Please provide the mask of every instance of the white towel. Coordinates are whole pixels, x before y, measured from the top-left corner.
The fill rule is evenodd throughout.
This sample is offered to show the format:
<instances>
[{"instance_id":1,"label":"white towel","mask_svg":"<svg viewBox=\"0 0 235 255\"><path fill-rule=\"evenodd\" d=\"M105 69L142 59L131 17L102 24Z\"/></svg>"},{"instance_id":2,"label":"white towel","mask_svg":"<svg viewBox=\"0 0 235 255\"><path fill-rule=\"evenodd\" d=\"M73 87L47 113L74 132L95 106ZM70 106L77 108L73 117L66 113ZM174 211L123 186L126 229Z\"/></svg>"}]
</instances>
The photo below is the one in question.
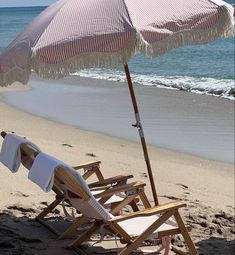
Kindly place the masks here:
<instances>
[{"instance_id":1,"label":"white towel","mask_svg":"<svg viewBox=\"0 0 235 255\"><path fill-rule=\"evenodd\" d=\"M78 174L72 167L57 159L50 155L40 152L36 157L30 170L28 175L28 179L29 179L42 188L43 191L48 192L52 189L54 182L54 174L57 168L60 167L64 168L77 178L78 178Z\"/></svg>"},{"instance_id":2,"label":"white towel","mask_svg":"<svg viewBox=\"0 0 235 255\"><path fill-rule=\"evenodd\" d=\"M28 177L28 178L40 187L46 192L48 192L52 189L54 182L54 174L57 168L61 167L63 168L75 177L78 182L82 185L86 185L85 186L86 191L90 192L88 187L81 175L75 170L70 166L54 157L45 153L42 152L37 155L29 172Z\"/></svg>"},{"instance_id":3,"label":"white towel","mask_svg":"<svg viewBox=\"0 0 235 255\"><path fill-rule=\"evenodd\" d=\"M58 166L62 163L58 160L44 153L39 153L36 157L30 170L28 176L28 178L40 187L46 192L48 192L52 189L54 182L54 172Z\"/></svg>"},{"instance_id":4,"label":"white towel","mask_svg":"<svg viewBox=\"0 0 235 255\"><path fill-rule=\"evenodd\" d=\"M4 139L1 150L0 155L0 162L2 162L10 171L14 173L17 172L20 166L21 162L21 156L20 145L23 144L27 144L31 146L33 148L40 152L40 149L34 144L28 140L22 137L12 134L7 134Z\"/></svg>"}]
</instances>

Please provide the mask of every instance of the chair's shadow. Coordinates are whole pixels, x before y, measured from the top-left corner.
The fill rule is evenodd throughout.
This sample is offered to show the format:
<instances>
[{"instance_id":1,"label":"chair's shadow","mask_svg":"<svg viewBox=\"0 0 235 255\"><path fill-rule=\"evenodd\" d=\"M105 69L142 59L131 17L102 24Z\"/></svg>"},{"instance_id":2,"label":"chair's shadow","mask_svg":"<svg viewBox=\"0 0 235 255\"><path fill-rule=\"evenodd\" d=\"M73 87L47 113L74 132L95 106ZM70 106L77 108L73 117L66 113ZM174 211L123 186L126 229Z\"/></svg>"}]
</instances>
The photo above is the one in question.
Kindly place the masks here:
<instances>
[{"instance_id":1,"label":"chair's shadow","mask_svg":"<svg viewBox=\"0 0 235 255\"><path fill-rule=\"evenodd\" d=\"M203 240L200 241L196 243L197 248L199 255L234 255L235 253L235 239L229 241L223 238L215 237L210 237L209 239Z\"/></svg>"}]
</instances>

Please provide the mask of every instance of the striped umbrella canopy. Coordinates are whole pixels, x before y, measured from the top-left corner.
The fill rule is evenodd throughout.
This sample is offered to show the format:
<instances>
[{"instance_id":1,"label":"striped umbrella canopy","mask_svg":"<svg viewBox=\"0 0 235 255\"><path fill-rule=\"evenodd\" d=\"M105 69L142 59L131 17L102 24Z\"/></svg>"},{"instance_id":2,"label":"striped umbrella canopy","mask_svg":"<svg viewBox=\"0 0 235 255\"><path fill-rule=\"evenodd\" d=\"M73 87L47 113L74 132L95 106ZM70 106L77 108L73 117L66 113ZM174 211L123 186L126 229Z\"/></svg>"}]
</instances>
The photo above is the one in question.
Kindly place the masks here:
<instances>
[{"instance_id":1,"label":"striped umbrella canopy","mask_svg":"<svg viewBox=\"0 0 235 255\"><path fill-rule=\"evenodd\" d=\"M220 0L104 0L59 0L47 8L32 21L5 50L0 57L0 86L7 86L16 81L27 83L32 72L37 73L40 77L52 79L63 77L80 69L95 67L112 67L124 65L135 113L136 123L140 136L154 197L155 203L158 204L156 193L142 127L140 121L136 100L127 63L130 58L136 53L142 53L146 56L154 57L163 54L171 49L184 45L205 43L220 37L225 37L233 34L234 22L233 16L234 10L232 6Z\"/></svg>"},{"instance_id":2,"label":"striped umbrella canopy","mask_svg":"<svg viewBox=\"0 0 235 255\"><path fill-rule=\"evenodd\" d=\"M30 23L20 35L8 46L0 57L0 86L6 86L17 80L26 84L32 71L45 78L59 78L83 68L96 67L111 67L126 64L133 54L140 52L147 56L155 57L164 53L171 49L184 45L191 44L205 43L220 36L227 36L232 33L233 23L233 7L220 0L104 0L59 0L46 9Z\"/></svg>"}]
</instances>

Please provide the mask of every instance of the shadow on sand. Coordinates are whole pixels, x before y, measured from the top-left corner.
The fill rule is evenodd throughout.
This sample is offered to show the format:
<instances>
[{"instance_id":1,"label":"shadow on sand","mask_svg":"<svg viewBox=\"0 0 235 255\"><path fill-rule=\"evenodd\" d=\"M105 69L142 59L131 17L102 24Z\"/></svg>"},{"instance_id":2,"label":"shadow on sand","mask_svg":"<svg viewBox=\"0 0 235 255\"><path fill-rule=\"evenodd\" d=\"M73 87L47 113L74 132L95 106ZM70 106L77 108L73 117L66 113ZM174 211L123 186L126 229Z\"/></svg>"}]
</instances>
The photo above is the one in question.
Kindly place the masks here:
<instances>
[{"instance_id":1,"label":"shadow on sand","mask_svg":"<svg viewBox=\"0 0 235 255\"><path fill-rule=\"evenodd\" d=\"M70 249L67 249L68 240L57 240L57 236L51 232L34 219L35 217L34 212L32 215L24 212L24 215L16 216L10 211L0 212L0 255L42 255L49 254L66 255L77 254L77 253ZM227 240L221 237L212 237L202 240L196 243L197 249L200 255L233 255L235 250L235 240ZM60 227L61 223L61 217L53 217L50 222ZM93 247L100 254L102 254L102 249L98 247ZM104 253L103 254L107 253L107 250L103 249ZM83 254L80 251L78 254ZM92 252L88 254L95 254ZM88 251L87 248L84 250Z\"/></svg>"},{"instance_id":2,"label":"shadow on sand","mask_svg":"<svg viewBox=\"0 0 235 255\"><path fill-rule=\"evenodd\" d=\"M15 216L11 212L5 211L0 213L0 255L37 255L54 254L61 255L59 254L67 255L76 254L75 252L67 249L65 242L57 240L56 235L51 232L34 219L34 215Z\"/></svg>"},{"instance_id":3,"label":"shadow on sand","mask_svg":"<svg viewBox=\"0 0 235 255\"><path fill-rule=\"evenodd\" d=\"M198 248L199 255L234 255L235 253L235 240L233 240L229 241L223 238L215 237L210 237L210 238L206 240L202 240L197 243L196 244Z\"/></svg>"}]
</instances>

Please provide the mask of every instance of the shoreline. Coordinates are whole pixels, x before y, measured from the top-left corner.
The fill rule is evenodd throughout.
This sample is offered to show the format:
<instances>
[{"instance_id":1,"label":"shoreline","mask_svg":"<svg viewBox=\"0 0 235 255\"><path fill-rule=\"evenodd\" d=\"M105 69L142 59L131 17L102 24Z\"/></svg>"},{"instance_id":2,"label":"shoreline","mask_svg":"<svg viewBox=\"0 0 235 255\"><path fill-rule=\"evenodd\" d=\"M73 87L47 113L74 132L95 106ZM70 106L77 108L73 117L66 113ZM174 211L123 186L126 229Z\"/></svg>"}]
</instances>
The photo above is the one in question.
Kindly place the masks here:
<instances>
[{"instance_id":1,"label":"shoreline","mask_svg":"<svg viewBox=\"0 0 235 255\"><path fill-rule=\"evenodd\" d=\"M234 101L181 91L139 85L135 85L136 94L147 144L153 146L178 152L206 159L219 161L227 163L234 163ZM46 81L38 78L34 78L29 82L31 89L27 88L27 92L13 93L4 93L4 100L5 102L19 109L44 118L61 123L76 127L80 129L98 133L139 143L138 131L131 126L135 121L128 89L126 84L80 77L68 77L57 81Z\"/></svg>"}]
</instances>

